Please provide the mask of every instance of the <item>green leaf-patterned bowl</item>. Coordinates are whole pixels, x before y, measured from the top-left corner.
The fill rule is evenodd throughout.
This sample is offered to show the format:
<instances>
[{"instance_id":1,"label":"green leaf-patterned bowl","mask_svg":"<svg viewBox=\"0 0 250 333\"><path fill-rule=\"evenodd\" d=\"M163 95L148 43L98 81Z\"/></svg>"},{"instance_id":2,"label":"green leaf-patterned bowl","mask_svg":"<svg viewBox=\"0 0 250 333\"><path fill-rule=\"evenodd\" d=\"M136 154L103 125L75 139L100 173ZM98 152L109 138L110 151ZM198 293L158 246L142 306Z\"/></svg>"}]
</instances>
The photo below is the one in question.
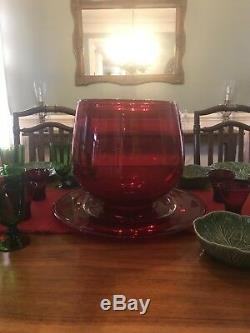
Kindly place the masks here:
<instances>
[{"instance_id":1,"label":"green leaf-patterned bowl","mask_svg":"<svg viewBox=\"0 0 250 333\"><path fill-rule=\"evenodd\" d=\"M203 189L209 186L209 183L208 174L211 169L210 167L206 167L193 164L195 165L188 165L184 166L183 173L180 180L179 185L180 188L187 189Z\"/></svg>"},{"instance_id":2,"label":"green leaf-patterned bowl","mask_svg":"<svg viewBox=\"0 0 250 333\"><path fill-rule=\"evenodd\" d=\"M212 170L213 169L225 169L234 172L236 180L237 179L248 179L250 176L250 164L241 162L227 161L229 162L221 162L215 163L210 166Z\"/></svg>"},{"instance_id":3,"label":"green leaf-patterned bowl","mask_svg":"<svg viewBox=\"0 0 250 333\"><path fill-rule=\"evenodd\" d=\"M246 267L250 268L250 216L242 216L234 213L222 211L218 211L216 212L208 213L202 217L195 219L193 223L194 230L204 250L210 255L228 264L240 267Z\"/></svg>"}]
</instances>

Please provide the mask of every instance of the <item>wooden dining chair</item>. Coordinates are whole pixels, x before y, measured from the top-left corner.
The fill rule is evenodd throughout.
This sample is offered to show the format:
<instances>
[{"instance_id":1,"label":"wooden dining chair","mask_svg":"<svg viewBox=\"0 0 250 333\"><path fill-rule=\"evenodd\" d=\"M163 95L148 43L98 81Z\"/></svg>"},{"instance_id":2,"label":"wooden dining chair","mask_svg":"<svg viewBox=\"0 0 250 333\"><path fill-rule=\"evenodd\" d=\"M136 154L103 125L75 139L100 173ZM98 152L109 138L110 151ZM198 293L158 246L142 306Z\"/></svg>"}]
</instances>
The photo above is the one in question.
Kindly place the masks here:
<instances>
[{"instance_id":1,"label":"wooden dining chair","mask_svg":"<svg viewBox=\"0 0 250 333\"><path fill-rule=\"evenodd\" d=\"M26 154L28 161L44 161L49 158L49 147L51 143L71 143L72 140L73 126L69 126L59 122L53 121L46 121L47 116L54 114L62 114L72 116L72 124L74 119L75 114L75 110L67 107L57 106L39 106L21 112L17 112L13 114L13 122L14 146L20 145L21 139L25 138L24 146L28 146L28 154ZM43 121L39 121L39 117L32 119L32 123L35 120L39 123L29 127L20 128L20 121L22 117L32 116L34 115L42 115Z\"/></svg>"},{"instance_id":2,"label":"wooden dining chair","mask_svg":"<svg viewBox=\"0 0 250 333\"><path fill-rule=\"evenodd\" d=\"M201 164L201 149L206 145L207 163L209 165L216 162L231 161L236 161L241 162L245 161L250 162L250 146L249 141L250 127L248 124L233 120L230 120L231 113L235 112L240 113L238 112L250 113L250 106L242 105L217 105L217 106L194 112L194 125L193 129L194 139L194 164ZM221 113L221 119L227 119L208 127L201 127L201 117L208 115L214 114L217 113ZM249 116L249 125L250 123L250 114Z\"/></svg>"}]
</instances>

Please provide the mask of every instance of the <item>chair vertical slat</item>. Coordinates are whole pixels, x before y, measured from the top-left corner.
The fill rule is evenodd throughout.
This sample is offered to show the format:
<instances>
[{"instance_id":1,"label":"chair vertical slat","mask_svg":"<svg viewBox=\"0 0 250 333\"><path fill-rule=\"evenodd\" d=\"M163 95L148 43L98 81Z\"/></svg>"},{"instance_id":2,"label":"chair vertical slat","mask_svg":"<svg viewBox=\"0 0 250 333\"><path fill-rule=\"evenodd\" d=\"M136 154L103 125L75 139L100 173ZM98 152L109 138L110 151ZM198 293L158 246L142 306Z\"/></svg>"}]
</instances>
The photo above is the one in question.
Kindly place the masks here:
<instances>
[{"instance_id":1,"label":"chair vertical slat","mask_svg":"<svg viewBox=\"0 0 250 333\"><path fill-rule=\"evenodd\" d=\"M228 135L227 148L225 154L225 161L235 161L236 157L236 152L237 138L235 133L234 132L234 127L231 125L229 125L228 130Z\"/></svg>"},{"instance_id":2,"label":"chair vertical slat","mask_svg":"<svg viewBox=\"0 0 250 333\"><path fill-rule=\"evenodd\" d=\"M226 128L226 132L224 132L223 137L223 149L224 161L228 161L229 159L229 151L228 153L229 145L229 137L228 128Z\"/></svg>"},{"instance_id":3,"label":"chair vertical slat","mask_svg":"<svg viewBox=\"0 0 250 333\"><path fill-rule=\"evenodd\" d=\"M49 127L48 129L49 143L53 143L54 132L54 128L53 127Z\"/></svg>"},{"instance_id":4,"label":"chair vertical slat","mask_svg":"<svg viewBox=\"0 0 250 333\"><path fill-rule=\"evenodd\" d=\"M64 157L64 150L65 138L63 129L59 128L59 138L58 142L60 143L60 159L61 163L63 163Z\"/></svg>"},{"instance_id":5,"label":"chair vertical slat","mask_svg":"<svg viewBox=\"0 0 250 333\"><path fill-rule=\"evenodd\" d=\"M193 129L194 139L194 164L200 164L200 117L198 113L194 113L194 125Z\"/></svg>"},{"instance_id":6,"label":"chair vertical slat","mask_svg":"<svg viewBox=\"0 0 250 333\"><path fill-rule=\"evenodd\" d=\"M208 165L211 165L213 162L213 154L214 148L213 135L215 135L211 132L209 132L208 135Z\"/></svg>"},{"instance_id":7,"label":"chair vertical slat","mask_svg":"<svg viewBox=\"0 0 250 333\"><path fill-rule=\"evenodd\" d=\"M238 139L238 160L239 162L243 162L244 158L244 129L240 128L239 130Z\"/></svg>"},{"instance_id":8,"label":"chair vertical slat","mask_svg":"<svg viewBox=\"0 0 250 333\"><path fill-rule=\"evenodd\" d=\"M228 127L227 135L225 139L225 161L235 161L236 155L236 150L237 140L236 135L234 132L234 127L230 125Z\"/></svg>"},{"instance_id":9,"label":"chair vertical slat","mask_svg":"<svg viewBox=\"0 0 250 333\"><path fill-rule=\"evenodd\" d=\"M44 161L45 159L45 149L46 139L45 135L44 130L40 129L42 130L39 130L39 138L38 142L39 141L37 145L38 153L38 160L40 161Z\"/></svg>"},{"instance_id":10,"label":"chair vertical slat","mask_svg":"<svg viewBox=\"0 0 250 333\"><path fill-rule=\"evenodd\" d=\"M36 160L35 141L34 143L35 138L34 137L34 133L30 133L28 136L29 146L29 159L31 162Z\"/></svg>"},{"instance_id":11,"label":"chair vertical slat","mask_svg":"<svg viewBox=\"0 0 250 333\"><path fill-rule=\"evenodd\" d=\"M63 144L65 143L65 139L64 130L60 128L59 129L59 142Z\"/></svg>"},{"instance_id":12,"label":"chair vertical slat","mask_svg":"<svg viewBox=\"0 0 250 333\"><path fill-rule=\"evenodd\" d=\"M54 159L54 153L51 145L53 144L54 140L54 128L50 126L49 128L48 126L48 138L49 148L48 146L49 154L49 161L55 160Z\"/></svg>"},{"instance_id":13,"label":"chair vertical slat","mask_svg":"<svg viewBox=\"0 0 250 333\"><path fill-rule=\"evenodd\" d=\"M13 129L14 141L14 145L16 146L20 144L20 131L19 118L17 114L15 113L13 113Z\"/></svg>"},{"instance_id":14,"label":"chair vertical slat","mask_svg":"<svg viewBox=\"0 0 250 333\"><path fill-rule=\"evenodd\" d=\"M223 127L219 129L218 136L218 162L222 162L223 160L223 136L224 130L223 132Z\"/></svg>"},{"instance_id":15,"label":"chair vertical slat","mask_svg":"<svg viewBox=\"0 0 250 333\"><path fill-rule=\"evenodd\" d=\"M67 165L70 164L71 158L71 144L69 143L67 143L66 148L68 150L68 154L66 155L67 157L67 164L66 162Z\"/></svg>"}]
</instances>

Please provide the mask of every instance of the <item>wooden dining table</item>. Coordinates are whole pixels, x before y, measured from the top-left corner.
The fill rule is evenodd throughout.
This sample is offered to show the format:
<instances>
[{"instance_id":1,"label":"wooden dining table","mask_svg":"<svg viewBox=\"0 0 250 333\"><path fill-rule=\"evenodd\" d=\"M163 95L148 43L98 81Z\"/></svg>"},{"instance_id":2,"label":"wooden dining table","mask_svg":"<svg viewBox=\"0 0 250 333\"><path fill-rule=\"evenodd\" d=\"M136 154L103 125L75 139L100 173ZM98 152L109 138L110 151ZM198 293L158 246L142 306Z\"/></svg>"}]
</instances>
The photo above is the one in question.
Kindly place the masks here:
<instances>
[{"instance_id":1,"label":"wooden dining table","mask_svg":"<svg viewBox=\"0 0 250 333\"><path fill-rule=\"evenodd\" d=\"M238 333L250 331L250 271L231 267L214 260L202 251L192 229L172 236L155 237L145 240L124 241L81 234L76 232L55 234L43 233L30 233L30 245L21 250L0 255L0 333L169 333ZM101 310L100 303L102 299L112 300L113 295L123 295L128 299L151 299L146 314L142 315L137 311L126 311ZM197 196L208 198L208 193L197 192Z\"/></svg>"}]
</instances>

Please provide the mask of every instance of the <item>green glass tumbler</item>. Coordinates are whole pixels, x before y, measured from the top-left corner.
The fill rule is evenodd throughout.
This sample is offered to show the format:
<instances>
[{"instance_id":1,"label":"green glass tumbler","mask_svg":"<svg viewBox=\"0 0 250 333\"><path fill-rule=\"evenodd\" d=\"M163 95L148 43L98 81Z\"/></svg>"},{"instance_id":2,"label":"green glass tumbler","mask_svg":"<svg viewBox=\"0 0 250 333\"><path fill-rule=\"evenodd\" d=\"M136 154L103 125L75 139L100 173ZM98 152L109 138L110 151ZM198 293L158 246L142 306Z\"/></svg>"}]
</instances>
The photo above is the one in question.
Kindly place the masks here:
<instances>
[{"instance_id":1,"label":"green glass tumbler","mask_svg":"<svg viewBox=\"0 0 250 333\"><path fill-rule=\"evenodd\" d=\"M1 173L5 175L14 174L18 172L18 169L22 168L24 164L25 160L24 153L24 145L18 145L6 149L0 148L0 160L2 168L2 172Z\"/></svg>"},{"instance_id":2,"label":"green glass tumbler","mask_svg":"<svg viewBox=\"0 0 250 333\"><path fill-rule=\"evenodd\" d=\"M72 174L71 152L71 144L50 144L50 159L58 177L59 177L59 182L58 187L64 189L72 188L77 186L77 183Z\"/></svg>"}]
</instances>

